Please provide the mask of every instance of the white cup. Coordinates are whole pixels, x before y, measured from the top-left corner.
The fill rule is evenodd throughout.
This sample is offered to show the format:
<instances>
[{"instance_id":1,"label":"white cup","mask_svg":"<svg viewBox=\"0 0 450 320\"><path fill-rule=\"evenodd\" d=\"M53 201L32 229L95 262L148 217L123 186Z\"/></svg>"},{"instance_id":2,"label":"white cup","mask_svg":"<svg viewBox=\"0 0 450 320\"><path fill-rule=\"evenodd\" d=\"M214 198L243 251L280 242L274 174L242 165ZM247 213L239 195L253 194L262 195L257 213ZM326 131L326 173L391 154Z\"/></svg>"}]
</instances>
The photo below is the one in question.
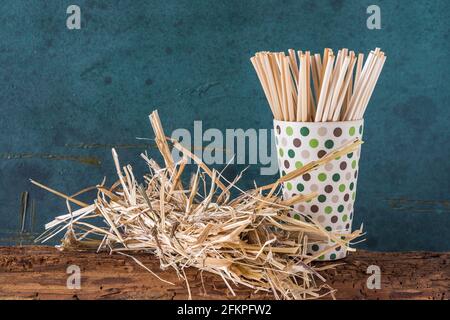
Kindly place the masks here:
<instances>
[{"instance_id":1,"label":"white cup","mask_svg":"<svg viewBox=\"0 0 450 320\"><path fill-rule=\"evenodd\" d=\"M311 201L295 204L294 209L315 220L329 231L340 234L347 234L351 232L358 172L358 163L360 155L360 147L355 151L334 160L305 175L295 178L283 184L283 198L288 199L300 193L305 195L315 191L320 195ZM286 174L312 161L319 159L329 152L357 138L362 140L363 128L363 120L335 122L291 122L274 120L274 124L278 161L281 176ZM346 256L345 248L337 247L318 258L325 261L340 259ZM333 245L333 243L317 243L308 244L308 253L313 255ZM297 219L303 218L294 211L290 214Z\"/></svg>"}]
</instances>

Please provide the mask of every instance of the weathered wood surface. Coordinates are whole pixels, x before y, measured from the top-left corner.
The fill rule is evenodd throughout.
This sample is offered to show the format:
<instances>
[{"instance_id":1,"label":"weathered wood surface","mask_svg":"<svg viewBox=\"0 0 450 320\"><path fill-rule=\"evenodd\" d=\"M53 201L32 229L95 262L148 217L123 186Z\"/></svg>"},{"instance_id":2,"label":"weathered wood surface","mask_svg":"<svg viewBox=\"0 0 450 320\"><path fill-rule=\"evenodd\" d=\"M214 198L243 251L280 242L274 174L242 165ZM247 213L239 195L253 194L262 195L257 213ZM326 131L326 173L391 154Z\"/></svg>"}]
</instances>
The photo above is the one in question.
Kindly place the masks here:
<instances>
[{"instance_id":1,"label":"weathered wood surface","mask_svg":"<svg viewBox=\"0 0 450 320\"><path fill-rule=\"evenodd\" d=\"M83 252L60 252L51 247L0 247L0 299L184 299L188 297L185 283L171 270L161 271L157 260L148 255L141 254L136 257L162 278L176 284L170 285L162 282L138 265L130 258L120 255L99 254ZM448 299L450 295L450 253L430 253L422 252L400 253L387 253L358 251L342 261L344 264L326 273L327 283L337 290L336 299ZM194 299L269 299L266 293L255 293L245 288L235 288L237 296L233 297L227 289L220 277L203 272L203 289L200 273L191 268L187 274ZM78 265L81 270L81 290L71 290L66 288L67 275L66 270L69 265ZM366 283L369 276L366 272L369 265L378 265L381 270L381 290L371 290L367 288Z\"/></svg>"}]
</instances>

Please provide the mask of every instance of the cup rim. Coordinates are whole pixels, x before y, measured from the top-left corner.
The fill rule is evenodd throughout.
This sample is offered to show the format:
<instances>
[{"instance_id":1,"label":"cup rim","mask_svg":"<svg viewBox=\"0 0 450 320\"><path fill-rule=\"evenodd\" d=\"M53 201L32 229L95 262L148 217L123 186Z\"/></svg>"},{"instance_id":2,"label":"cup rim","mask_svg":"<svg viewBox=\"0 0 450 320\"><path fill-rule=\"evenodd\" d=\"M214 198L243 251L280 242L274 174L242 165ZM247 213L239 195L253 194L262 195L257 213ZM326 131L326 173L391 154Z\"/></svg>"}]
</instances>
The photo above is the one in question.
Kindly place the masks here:
<instances>
[{"instance_id":1,"label":"cup rim","mask_svg":"<svg viewBox=\"0 0 450 320\"><path fill-rule=\"evenodd\" d=\"M362 124L364 123L364 119L355 120L343 121L335 121L315 122L310 122L292 121L288 121L273 119L274 124L281 124L281 123L293 125L298 125L307 126L314 127L312 126L341 125Z\"/></svg>"}]
</instances>

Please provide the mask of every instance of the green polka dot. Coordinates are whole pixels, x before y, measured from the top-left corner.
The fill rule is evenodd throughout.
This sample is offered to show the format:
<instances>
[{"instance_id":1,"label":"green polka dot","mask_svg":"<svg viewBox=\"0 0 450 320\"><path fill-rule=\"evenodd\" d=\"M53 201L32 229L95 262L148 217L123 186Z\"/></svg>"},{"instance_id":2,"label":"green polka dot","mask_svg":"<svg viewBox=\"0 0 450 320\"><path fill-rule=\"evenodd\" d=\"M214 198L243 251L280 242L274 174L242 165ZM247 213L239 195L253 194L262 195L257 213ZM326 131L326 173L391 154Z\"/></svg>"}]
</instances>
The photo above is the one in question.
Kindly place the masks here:
<instances>
[{"instance_id":1,"label":"green polka dot","mask_svg":"<svg viewBox=\"0 0 450 320\"><path fill-rule=\"evenodd\" d=\"M319 143L317 139L311 139L309 143L310 147L315 148L319 145Z\"/></svg>"},{"instance_id":2,"label":"green polka dot","mask_svg":"<svg viewBox=\"0 0 450 320\"><path fill-rule=\"evenodd\" d=\"M333 148L334 144L335 143L331 140L327 140L326 142L325 140L325 147L329 149Z\"/></svg>"},{"instance_id":3,"label":"green polka dot","mask_svg":"<svg viewBox=\"0 0 450 320\"><path fill-rule=\"evenodd\" d=\"M325 229L326 231L331 232L332 230L333 229L329 226L325 227Z\"/></svg>"},{"instance_id":4,"label":"green polka dot","mask_svg":"<svg viewBox=\"0 0 450 320\"><path fill-rule=\"evenodd\" d=\"M295 164L295 166L297 169L302 167L303 165L304 164L300 161L296 161Z\"/></svg>"},{"instance_id":5,"label":"green polka dot","mask_svg":"<svg viewBox=\"0 0 450 320\"><path fill-rule=\"evenodd\" d=\"M356 160L353 160L351 164L352 168L355 169L356 167Z\"/></svg>"},{"instance_id":6,"label":"green polka dot","mask_svg":"<svg viewBox=\"0 0 450 320\"><path fill-rule=\"evenodd\" d=\"M289 181L286 185L287 188L290 192L292 189L292 183L290 182Z\"/></svg>"},{"instance_id":7,"label":"green polka dot","mask_svg":"<svg viewBox=\"0 0 450 320\"><path fill-rule=\"evenodd\" d=\"M351 182L349 186L350 190L353 190L354 186L354 185L353 181L352 184Z\"/></svg>"},{"instance_id":8,"label":"green polka dot","mask_svg":"<svg viewBox=\"0 0 450 320\"><path fill-rule=\"evenodd\" d=\"M318 251L319 250L319 246L317 244L313 244L315 245L311 245L313 246L311 247L313 251Z\"/></svg>"},{"instance_id":9,"label":"green polka dot","mask_svg":"<svg viewBox=\"0 0 450 320\"><path fill-rule=\"evenodd\" d=\"M344 210L344 206L343 205L339 205L338 208L338 212L342 213Z\"/></svg>"},{"instance_id":10,"label":"green polka dot","mask_svg":"<svg viewBox=\"0 0 450 320\"><path fill-rule=\"evenodd\" d=\"M286 171L283 170L282 172L282 176L285 176L286 175Z\"/></svg>"},{"instance_id":11,"label":"green polka dot","mask_svg":"<svg viewBox=\"0 0 450 320\"><path fill-rule=\"evenodd\" d=\"M288 136L292 136L293 132L293 128L289 126L286 128L286 133Z\"/></svg>"},{"instance_id":12,"label":"green polka dot","mask_svg":"<svg viewBox=\"0 0 450 320\"><path fill-rule=\"evenodd\" d=\"M336 174L333 174L332 179L334 182L338 182L340 178L340 176L337 172Z\"/></svg>"},{"instance_id":13,"label":"green polka dot","mask_svg":"<svg viewBox=\"0 0 450 320\"><path fill-rule=\"evenodd\" d=\"M339 186L339 190L340 192L344 192L345 190L345 184L340 184Z\"/></svg>"},{"instance_id":14,"label":"green polka dot","mask_svg":"<svg viewBox=\"0 0 450 320\"><path fill-rule=\"evenodd\" d=\"M337 259L336 258L336 253L335 255L334 253L330 255L330 259L333 260Z\"/></svg>"},{"instance_id":15,"label":"green polka dot","mask_svg":"<svg viewBox=\"0 0 450 320\"><path fill-rule=\"evenodd\" d=\"M339 157L336 157L335 160L340 160L341 159L340 155Z\"/></svg>"},{"instance_id":16,"label":"green polka dot","mask_svg":"<svg viewBox=\"0 0 450 320\"><path fill-rule=\"evenodd\" d=\"M362 134L363 130L363 126L361 125L359 128L359 134Z\"/></svg>"},{"instance_id":17,"label":"green polka dot","mask_svg":"<svg viewBox=\"0 0 450 320\"><path fill-rule=\"evenodd\" d=\"M294 158L295 156L295 151L291 149L288 150L288 155L290 158Z\"/></svg>"},{"instance_id":18,"label":"green polka dot","mask_svg":"<svg viewBox=\"0 0 450 320\"><path fill-rule=\"evenodd\" d=\"M325 256L323 255L322 255L318 257L318 260L324 260Z\"/></svg>"},{"instance_id":19,"label":"green polka dot","mask_svg":"<svg viewBox=\"0 0 450 320\"><path fill-rule=\"evenodd\" d=\"M352 158L353 154L353 152L348 154L347 155L347 156L349 159Z\"/></svg>"},{"instance_id":20,"label":"green polka dot","mask_svg":"<svg viewBox=\"0 0 450 320\"><path fill-rule=\"evenodd\" d=\"M352 200L355 200L356 194L354 191L352 194Z\"/></svg>"},{"instance_id":21,"label":"green polka dot","mask_svg":"<svg viewBox=\"0 0 450 320\"><path fill-rule=\"evenodd\" d=\"M281 149L280 147L279 152L280 157L283 157L284 156L284 152L282 148Z\"/></svg>"},{"instance_id":22,"label":"green polka dot","mask_svg":"<svg viewBox=\"0 0 450 320\"><path fill-rule=\"evenodd\" d=\"M332 207L330 206L326 206L325 209L325 213L330 214L332 211Z\"/></svg>"},{"instance_id":23,"label":"green polka dot","mask_svg":"<svg viewBox=\"0 0 450 320\"><path fill-rule=\"evenodd\" d=\"M325 181L327 177L325 173L320 173L318 176L319 181L323 182L324 181Z\"/></svg>"},{"instance_id":24,"label":"green polka dot","mask_svg":"<svg viewBox=\"0 0 450 320\"><path fill-rule=\"evenodd\" d=\"M319 195L318 197L318 201L322 203L326 201L326 196L324 195Z\"/></svg>"},{"instance_id":25,"label":"green polka dot","mask_svg":"<svg viewBox=\"0 0 450 320\"><path fill-rule=\"evenodd\" d=\"M293 219L300 220L300 215L299 214L295 214L294 217L295 218Z\"/></svg>"},{"instance_id":26,"label":"green polka dot","mask_svg":"<svg viewBox=\"0 0 450 320\"><path fill-rule=\"evenodd\" d=\"M306 127L302 127L300 130L301 135L304 136L308 136L309 134L309 129Z\"/></svg>"},{"instance_id":27,"label":"green polka dot","mask_svg":"<svg viewBox=\"0 0 450 320\"><path fill-rule=\"evenodd\" d=\"M348 218L348 216L347 215L343 215L342 220L344 222L346 222Z\"/></svg>"},{"instance_id":28,"label":"green polka dot","mask_svg":"<svg viewBox=\"0 0 450 320\"><path fill-rule=\"evenodd\" d=\"M350 137L351 135L352 137L355 133L355 127L351 127L349 130Z\"/></svg>"},{"instance_id":29,"label":"green polka dot","mask_svg":"<svg viewBox=\"0 0 450 320\"><path fill-rule=\"evenodd\" d=\"M304 191L304 185L300 183L298 183L297 186L297 190L300 192Z\"/></svg>"}]
</instances>

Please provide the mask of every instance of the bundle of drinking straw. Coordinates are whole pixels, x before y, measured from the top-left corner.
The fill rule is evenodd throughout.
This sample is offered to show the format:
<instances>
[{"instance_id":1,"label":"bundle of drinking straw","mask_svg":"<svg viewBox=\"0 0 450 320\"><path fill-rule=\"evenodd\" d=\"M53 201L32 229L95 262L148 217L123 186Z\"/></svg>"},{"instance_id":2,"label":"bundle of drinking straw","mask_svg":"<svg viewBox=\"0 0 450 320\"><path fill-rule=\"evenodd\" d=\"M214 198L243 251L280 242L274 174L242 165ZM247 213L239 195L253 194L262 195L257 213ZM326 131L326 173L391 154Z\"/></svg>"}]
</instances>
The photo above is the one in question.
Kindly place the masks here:
<instances>
[{"instance_id":1,"label":"bundle of drinking straw","mask_svg":"<svg viewBox=\"0 0 450 320\"><path fill-rule=\"evenodd\" d=\"M303 52L290 49L287 56L282 52L257 52L251 60L260 81L270 107L276 120L306 122L345 121L362 119L379 77L386 59L384 53L378 48L370 52L365 62L363 53L357 55L346 48L339 50L336 57L331 49L325 48L322 59L320 54L312 54L308 51Z\"/></svg>"}]
</instances>

